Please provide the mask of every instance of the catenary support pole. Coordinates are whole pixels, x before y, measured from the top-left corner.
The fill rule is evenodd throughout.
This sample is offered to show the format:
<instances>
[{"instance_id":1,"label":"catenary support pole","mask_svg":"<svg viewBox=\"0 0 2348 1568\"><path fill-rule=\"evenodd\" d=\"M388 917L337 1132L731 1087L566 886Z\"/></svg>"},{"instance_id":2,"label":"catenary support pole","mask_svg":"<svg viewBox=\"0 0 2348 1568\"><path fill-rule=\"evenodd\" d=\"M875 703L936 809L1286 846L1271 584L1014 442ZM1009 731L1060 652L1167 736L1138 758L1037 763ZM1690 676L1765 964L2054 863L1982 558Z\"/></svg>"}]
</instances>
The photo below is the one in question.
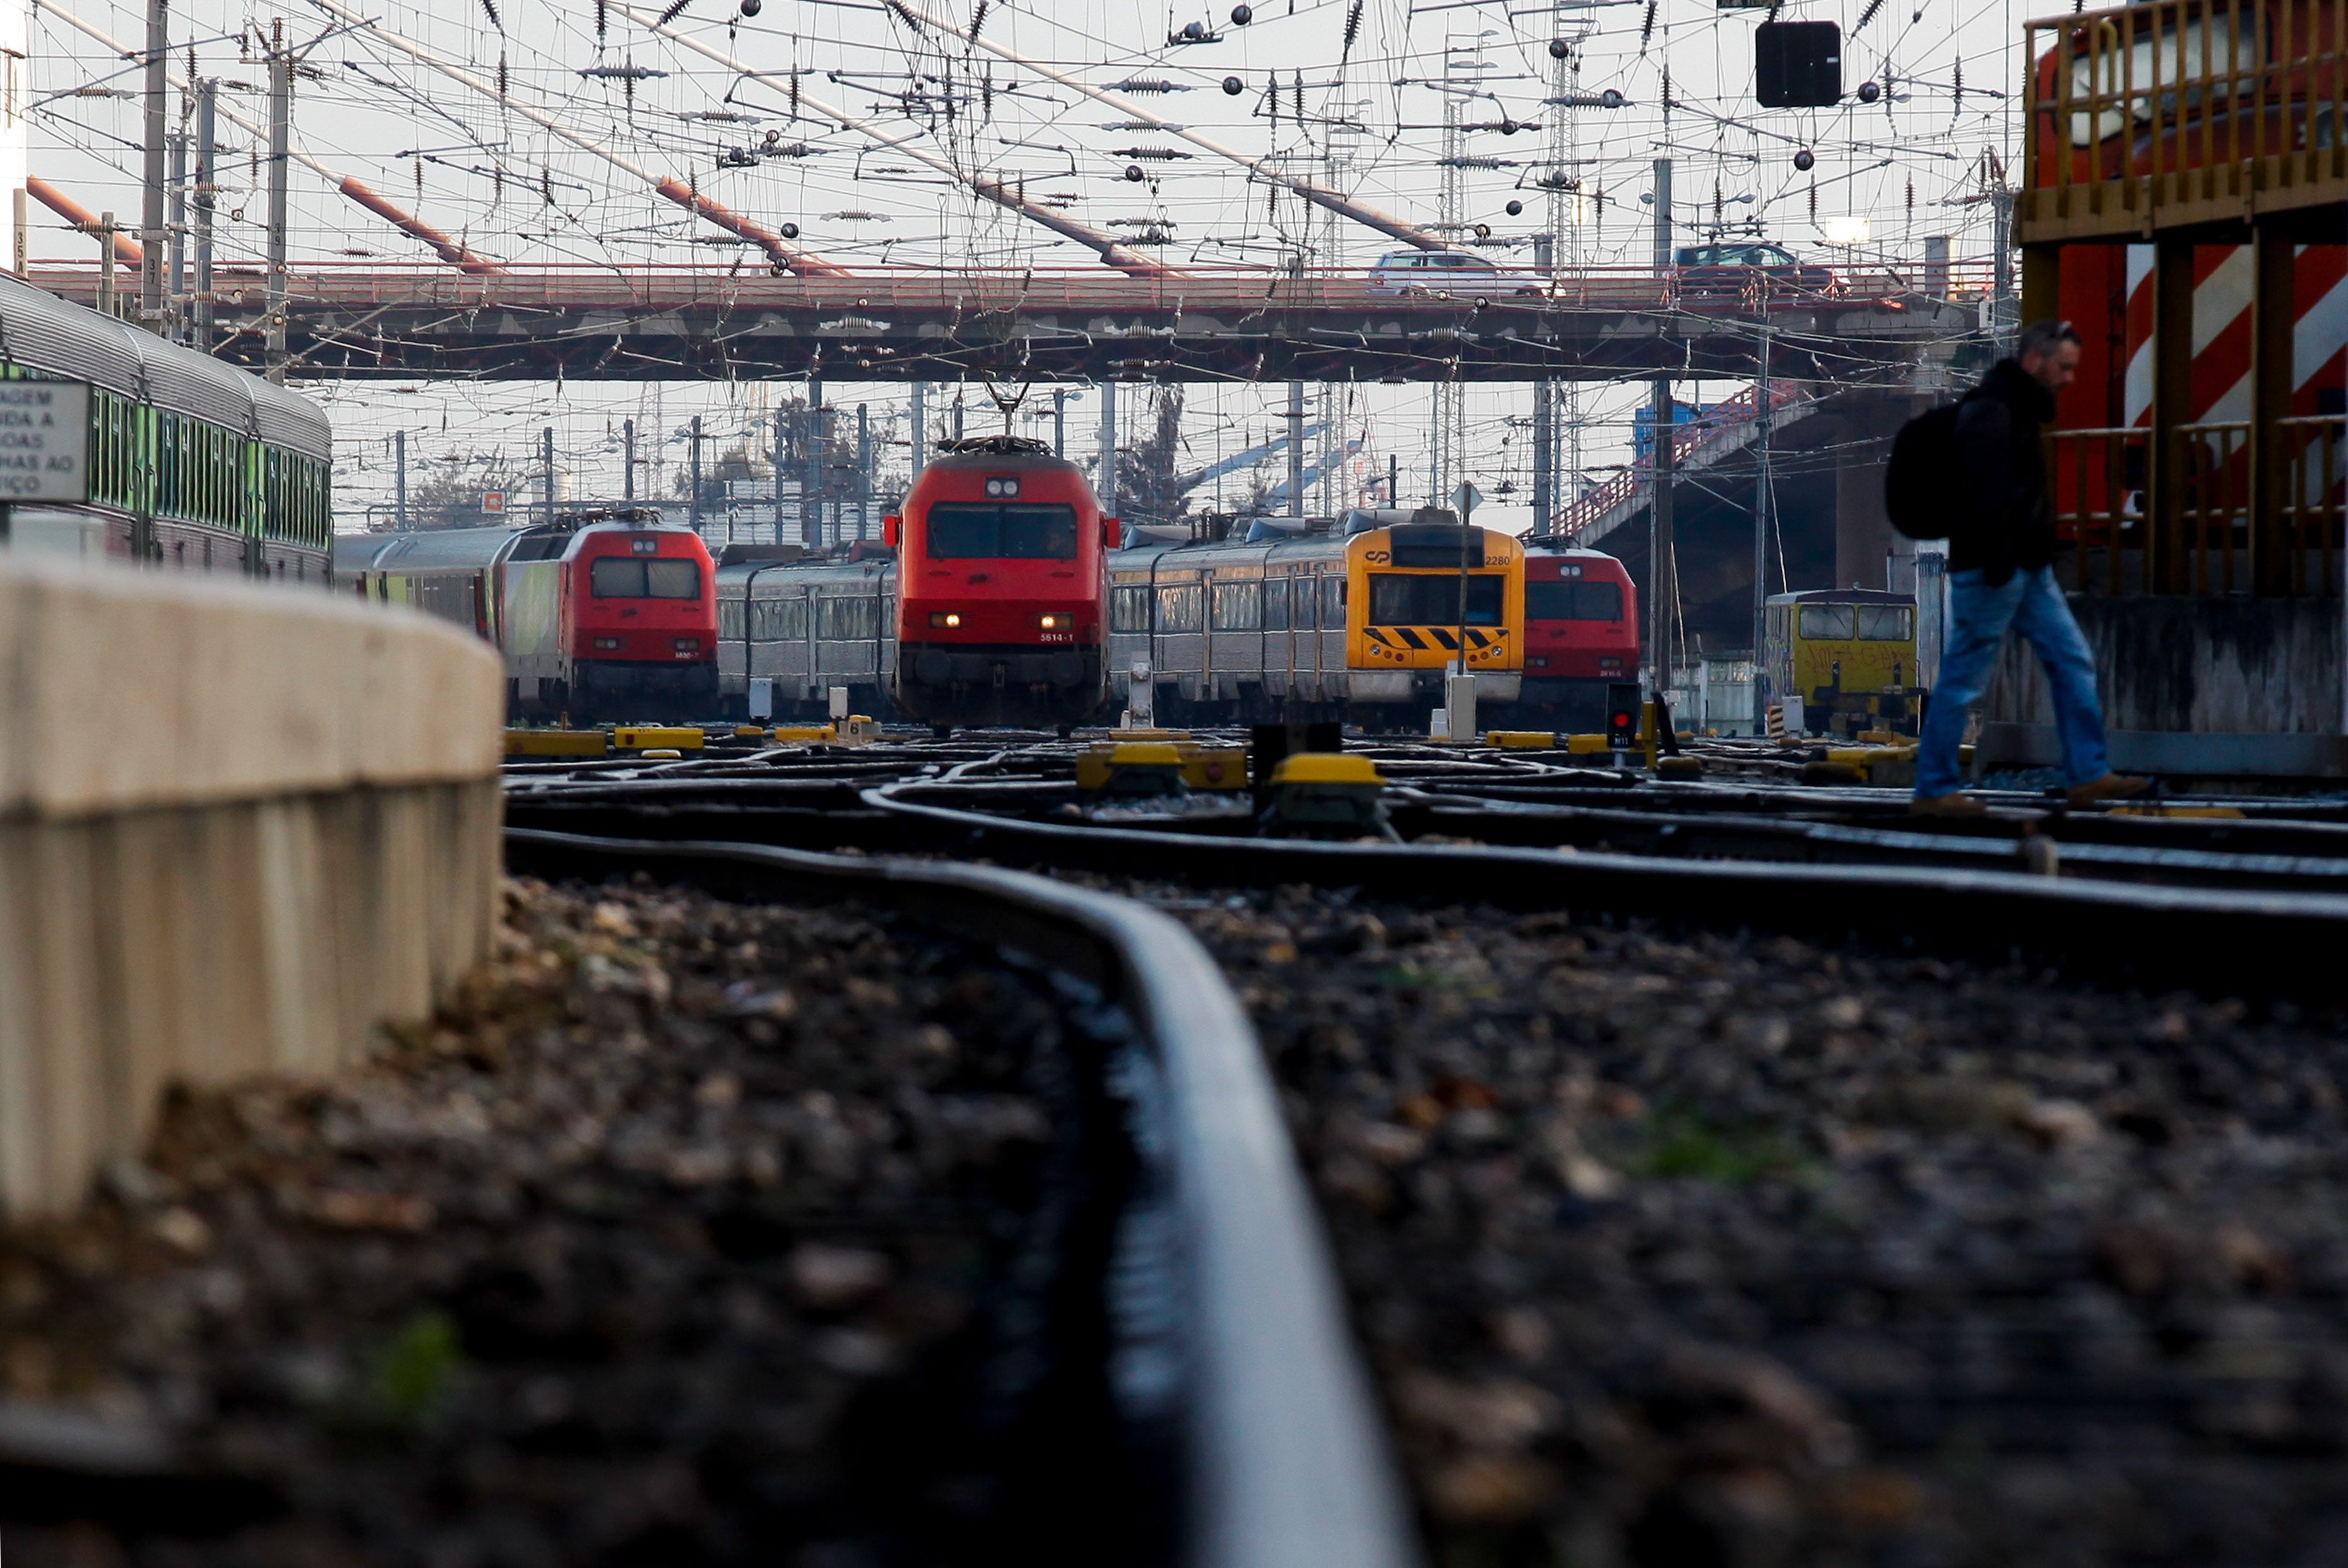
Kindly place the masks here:
<instances>
[{"instance_id":1,"label":"catenary support pole","mask_svg":"<svg viewBox=\"0 0 2348 1568\"><path fill-rule=\"evenodd\" d=\"M1653 696L1662 700L1669 690L1675 593L1673 578L1673 478L1676 430L1672 377L1664 375L1654 377L1649 586L1651 595L1649 665ZM1653 161L1654 229L1654 264L1659 274L1668 270L1672 261L1672 160L1665 157Z\"/></svg>"},{"instance_id":2,"label":"catenary support pole","mask_svg":"<svg viewBox=\"0 0 2348 1568\"><path fill-rule=\"evenodd\" d=\"M183 119L182 128L170 136L170 169L167 207L168 253L165 287L166 311L174 340L184 340L186 325L187 191L190 136Z\"/></svg>"},{"instance_id":3,"label":"catenary support pole","mask_svg":"<svg viewBox=\"0 0 2348 1568\"><path fill-rule=\"evenodd\" d=\"M1303 513L1303 483L1304 459L1303 443L1304 411L1303 382L1292 379L1289 385L1289 401L1287 413L1289 489L1287 513L1291 518L1301 518Z\"/></svg>"},{"instance_id":4,"label":"catenary support pole","mask_svg":"<svg viewBox=\"0 0 2348 1568\"><path fill-rule=\"evenodd\" d=\"M911 477L917 480L926 465L929 440L927 420L927 383L915 380L911 389L910 422Z\"/></svg>"},{"instance_id":5,"label":"catenary support pole","mask_svg":"<svg viewBox=\"0 0 2348 1568\"><path fill-rule=\"evenodd\" d=\"M870 536L870 517L872 495L871 459L872 449L868 404L860 402L857 407L857 433L858 449L856 487L858 512L856 539L862 541Z\"/></svg>"},{"instance_id":6,"label":"catenary support pole","mask_svg":"<svg viewBox=\"0 0 2348 1568\"><path fill-rule=\"evenodd\" d=\"M542 522L551 526L554 520L556 497L555 433L551 426L543 428L541 437L542 499Z\"/></svg>"},{"instance_id":7,"label":"catenary support pole","mask_svg":"<svg viewBox=\"0 0 2348 1568\"><path fill-rule=\"evenodd\" d=\"M406 430L395 431L396 508L395 518L396 530L405 532L410 529L407 476L407 441Z\"/></svg>"},{"instance_id":8,"label":"catenary support pole","mask_svg":"<svg viewBox=\"0 0 2348 1568\"><path fill-rule=\"evenodd\" d=\"M217 81L208 78L196 84L196 158L193 195L194 217L194 279L191 315L193 325L192 345L207 354L212 349L213 316L213 232L217 187Z\"/></svg>"},{"instance_id":9,"label":"catenary support pole","mask_svg":"<svg viewBox=\"0 0 2348 1568\"><path fill-rule=\"evenodd\" d=\"M291 133L294 58L284 44L282 18L274 23L269 58L270 138L267 168L267 321L265 342L269 378L282 382L288 356L288 151Z\"/></svg>"},{"instance_id":10,"label":"catenary support pole","mask_svg":"<svg viewBox=\"0 0 2348 1568\"><path fill-rule=\"evenodd\" d=\"M689 442L689 521L691 526L697 534L701 528L703 506L702 466L703 418L697 414L691 418Z\"/></svg>"},{"instance_id":11,"label":"catenary support pole","mask_svg":"<svg viewBox=\"0 0 2348 1568\"><path fill-rule=\"evenodd\" d=\"M163 328L165 309L167 111L166 107L166 75L169 40L167 0L146 0L146 47L144 62L144 114L140 293L140 324L154 331Z\"/></svg>"},{"instance_id":12,"label":"catenary support pole","mask_svg":"<svg viewBox=\"0 0 2348 1568\"><path fill-rule=\"evenodd\" d=\"M1556 450L1555 395L1553 379L1540 377L1532 383L1532 535L1539 536L1548 534L1556 509L1555 464ZM1546 280L1553 272L1554 238L1541 235L1534 240L1535 272Z\"/></svg>"},{"instance_id":13,"label":"catenary support pole","mask_svg":"<svg viewBox=\"0 0 2348 1568\"><path fill-rule=\"evenodd\" d=\"M1099 384L1101 408L1099 473L1097 490L1100 504L1108 516L1119 516L1117 401L1117 382L1104 381Z\"/></svg>"},{"instance_id":14,"label":"catenary support pole","mask_svg":"<svg viewBox=\"0 0 2348 1568\"><path fill-rule=\"evenodd\" d=\"M632 418L623 421L623 499L631 502L635 499L636 479L636 425Z\"/></svg>"},{"instance_id":15,"label":"catenary support pole","mask_svg":"<svg viewBox=\"0 0 2348 1568\"><path fill-rule=\"evenodd\" d=\"M810 374L808 384L801 496L801 531L804 542L819 545L825 542L823 529L825 410L822 382L820 377Z\"/></svg>"},{"instance_id":16,"label":"catenary support pole","mask_svg":"<svg viewBox=\"0 0 2348 1568\"><path fill-rule=\"evenodd\" d=\"M1766 696L1762 677L1766 624L1768 544L1773 502L1770 448L1772 418L1770 383L1770 329L1765 323L1760 330L1756 381L1756 479L1754 503L1752 641L1752 716L1756 737L1766 734Z\"/></svg>"}]
</instances>

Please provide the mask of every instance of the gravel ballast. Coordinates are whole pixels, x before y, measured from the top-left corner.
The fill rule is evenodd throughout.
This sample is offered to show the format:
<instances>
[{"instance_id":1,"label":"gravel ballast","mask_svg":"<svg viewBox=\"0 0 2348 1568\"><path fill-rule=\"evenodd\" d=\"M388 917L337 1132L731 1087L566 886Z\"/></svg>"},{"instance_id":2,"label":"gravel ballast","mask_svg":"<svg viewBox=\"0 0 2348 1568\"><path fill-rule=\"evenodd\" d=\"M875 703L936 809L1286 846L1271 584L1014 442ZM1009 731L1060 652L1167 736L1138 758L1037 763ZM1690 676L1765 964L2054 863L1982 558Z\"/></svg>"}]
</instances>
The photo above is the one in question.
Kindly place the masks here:
<instances>
[{"instance_id":1,"label":"gravel ballast","mask_svg":"<svg viewBox=\"0 0 2348 1568\"><path fill-rule=\"evenodd\" d=\"M1099 1351L1097 1260L1119 1199L1117 1151L1086 1147L1088 1079L1071 1069L1073 1016L1043 978L858 911L739 907L645 885L592 889L513 884L506 950L441 1016L331 1084L257 1083L182 1098L167 1109L149 1161L111 1171L98 1199L72 1221L0 1233L0 1545L9 1564L445 1565L448 1568L736 1563L827 1568L994 1562L1007 1544L1109 1517L1150 1522L1156 1500L1110 1419Z\"/></svg>"},{"instance_id":2,"label":"gravel ballast","mask_svg":"<svg viewBox=\"0 0 2348 1568\"><path fill-rule=\"evenodd\" d=\"M1604 929L1555 916L1370 903L1300 889L1224 896L1114 883L1180 914L1221 960L1257 1022L1324 1211L1440 1568L1910 1565L2318 1564L2348 1560L2348 1148L2342 1140L2348 1051L2332 1023L2224 1000L2112 995L2038 975L1824 949L1803 942Z\"/></svg>"}]
</instances>

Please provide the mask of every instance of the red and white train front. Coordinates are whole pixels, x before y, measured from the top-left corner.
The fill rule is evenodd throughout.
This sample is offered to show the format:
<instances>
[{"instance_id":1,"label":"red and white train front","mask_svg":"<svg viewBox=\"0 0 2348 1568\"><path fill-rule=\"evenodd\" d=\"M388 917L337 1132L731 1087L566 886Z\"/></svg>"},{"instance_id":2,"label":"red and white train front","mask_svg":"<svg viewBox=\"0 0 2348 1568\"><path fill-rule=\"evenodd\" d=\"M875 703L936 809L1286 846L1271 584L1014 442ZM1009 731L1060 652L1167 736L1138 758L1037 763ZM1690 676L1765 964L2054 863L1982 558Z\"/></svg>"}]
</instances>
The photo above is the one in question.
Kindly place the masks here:
<instances>
[{"instance_id":1,"label":"red and white train front","mask_svg":"<svg viewBox=\"0 0 2348 1568\"><path fill-rule=\"evenodd\" d=\"M1067 727L1094 719L1107 703L1104 635L1105 552L1116 531L1078 469L1038 441L1005 436L965 439L925 467L905 500L902 516L889 520L889 538L900 549L896 700L903 716L939 727L1019 724Z\"/></svg>"},{"instance_id":2,"label":"red and white train front","mask_svg":"<svg viewBox=\"0 0 2348 1568\"><path fill-rule=\"evenodd\" d=\"M561 623L570 713L578 721L714 714L717 709L716 615L713 563L702 539L687 529L599 522L578 530L563 559Z\"/></svg>"},{"instance_id":3,"label":"red and white train front","mask_svg":"<svg viewBox=\"0 0 2348 1568\"><path fill-rule=\"evenodd\" d=\"M1638 679L1640 635L1636 592L1621 560L1595 550L1547 546L1543 541L1529 541L1525 561L1526 615L1521 705L1530 715L1560 727L1595 731L1604 718L1609 684Z\"/></svg>"}]
</instances>

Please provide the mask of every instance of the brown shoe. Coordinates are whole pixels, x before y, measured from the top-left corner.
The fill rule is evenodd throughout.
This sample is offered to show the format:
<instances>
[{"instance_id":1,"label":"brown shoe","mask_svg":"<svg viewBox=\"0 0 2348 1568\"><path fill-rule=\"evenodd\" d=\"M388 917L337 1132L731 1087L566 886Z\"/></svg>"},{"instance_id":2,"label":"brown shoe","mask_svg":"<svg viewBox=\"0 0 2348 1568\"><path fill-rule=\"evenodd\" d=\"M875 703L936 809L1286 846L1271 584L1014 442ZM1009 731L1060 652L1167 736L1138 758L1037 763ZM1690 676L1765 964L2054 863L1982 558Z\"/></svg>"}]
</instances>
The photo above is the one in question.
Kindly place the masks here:
<instances>
[{"instance_id":1,"label":"brown shoe","mask_svg":"<svg viewBox=\"0 0 2348 1568\"><path fill-rule=\"evenodd\" d=\"M2122 775L2108 772L2096 779L2069 789L2066 793L2066 803L2074 809L2106 801L2132 799L2148 793L2154 782L2149 777Z\"/></svg>"},{"instance_id":2,"label":"brown shoe","mask_svg":"<svg viewBox=\"0 0 2348 1568\"><path fill-rule=\"evenodd\" d=\"M1984 816L1988 808L1978 799L1962 792L1952 792L1932 797L1912 796L1910 805L1911 814L1932 817L1970 819Z\"/></svg>"}]
</instances>

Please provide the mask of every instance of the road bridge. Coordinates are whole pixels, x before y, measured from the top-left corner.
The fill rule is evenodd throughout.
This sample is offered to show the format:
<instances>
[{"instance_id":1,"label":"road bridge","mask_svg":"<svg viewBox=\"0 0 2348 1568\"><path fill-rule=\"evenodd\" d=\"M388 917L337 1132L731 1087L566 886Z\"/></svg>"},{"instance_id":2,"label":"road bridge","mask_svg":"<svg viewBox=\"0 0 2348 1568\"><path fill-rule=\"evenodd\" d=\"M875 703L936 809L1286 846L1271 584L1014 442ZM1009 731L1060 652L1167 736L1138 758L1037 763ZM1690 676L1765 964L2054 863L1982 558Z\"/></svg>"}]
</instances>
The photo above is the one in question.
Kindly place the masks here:
<instances>
[{"instance_id":1,"label":"road bridge","mask_svg":"<svg viewBox=\"0 0 2348 1568\"><path fill-rule=\"evenodd\" d=\"M289 279L287 336L295 375L394 378L744 379L821 375L850 379L1471 381L1598 380L1654 373L1730 377L1752 375L1759 325L1767 321L1777 375L1849 383L1894 377L1927 347L1977 333L1986 290L1979 280L1952 281L1948 268L1842 270L1825 287L1762 289L1646 268L1587 269L1537 293L1394 292L1370 271L1189 270L1140 278L1095 271L942 271L901 267L830 276L775 275L762 267L547 267L482 274L369 263L307 265ZM215 282L216 353L241 365L263 366L267 280L261 269L221 268ZM34 281L68 297L95 302L102 288L97 265L36 264Z\"/></svg>"}]
</instances>

